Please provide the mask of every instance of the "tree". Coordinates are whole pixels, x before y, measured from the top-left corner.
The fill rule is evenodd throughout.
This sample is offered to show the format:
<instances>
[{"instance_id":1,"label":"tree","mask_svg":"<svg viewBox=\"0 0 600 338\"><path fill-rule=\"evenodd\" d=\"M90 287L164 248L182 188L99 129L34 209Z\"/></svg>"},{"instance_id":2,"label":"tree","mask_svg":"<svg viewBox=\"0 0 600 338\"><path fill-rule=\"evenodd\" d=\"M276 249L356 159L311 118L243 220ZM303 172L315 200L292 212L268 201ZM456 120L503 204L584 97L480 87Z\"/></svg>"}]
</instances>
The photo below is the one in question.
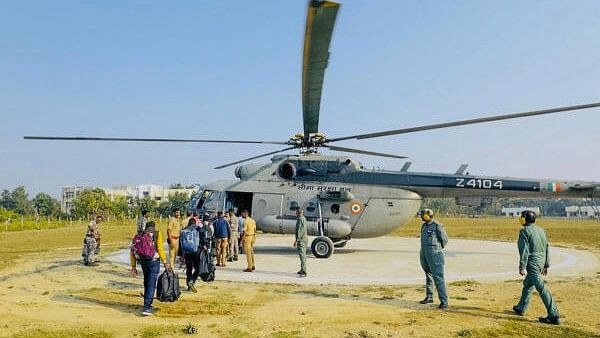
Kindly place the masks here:
<instances>
[{"instance_id":1,"label":"tree","mask_svg":"<svg viewBox=\"0 0 600 338\"><path fill-rule=\"evenodd\" d=\"M175 208L179 208L180 210L185 211L190 200L189 196L187 194L183 193L176 192L176 193L169 195L168 201L161 202L157 209L156 208L157 213L163 216L167 217L172 214L172 210Z\"/></svg>"},{"instance_id":2,"label":"tree","mask_svg":"<svg viewBox=\"0 0 600 338\"><path fill-rule=\"evenodd\" d=\"M12 203L14 203L14 211L22 215L29 214L33 213L33 203L28 199L28 195L24 187L25 186L19 186L13 190L10 195L11 197Z\"/></svg>"},{"instance_id":3,"label":"tree","mask_svg":"<svg viewBox=\"0 0 600 338\"><path fill-rule=\"evenodd\" d=\"M136 215L140 215L142 210L145 210L151 213L155 212L157 208L158 204L158 202L150 197L149 196L145 196L145 197L141 199L137 197L135 198L134 203L133 211Z\"/></svg>"},{"instance_id":4,"label":"tree","mask_svg":"<svg viewBox=\"0 0 600 338\"><path fill-rule=\"evenodd\" d=\"M75 217L90 218L97 214L112 210L112 205L110 200L106 194L105 191L99 188L92 189L84 189L73 201L73 208L71 212Z\"/></svg>"},{"instance_id":5,"label":"tree","mask_svg":"<svg viewBox=\"0 0 600 338\"><path fill-rule=\"evenodd\" d=\"M171 206L171 210L175 208L178 208L184 211L186 210L188 205L190 201L190 197L186 194L177 192L169 196L169 202Z\"/></svg>"},{"instance_id":6,"label":"tree","mask_svg":"<svg viewBox=\"0 0 600 338\"><path fill-rule=\"evenodd\" d=\"M168 201L162 201L158 207L157 206L156 212L160 215L165 216L163 217L168 217L171 213L172 208L171 207L171 203Z\"/></svg>"},{"instance_id":7,"label":"tree","mask_svg":"<svg viewBox=\"0 0 600 338\"><path fill-rule=\"evenodd\" d=\"M129 216L131 212L130 207L129 200L127 197L123 196L115 196L112 202L112 213L118 218L123 218Z\"/></svg>"},{"instance_id":8,"label":"tree","mask_svg":"<svg viewBox=\"0 0 600 338\"><path fill-rule=\"evenodd\" d=\"M53 198L48 194L44 192L39 192L34 198L32 202L35 208L39 214L47 217L60 214L60 204L57 200Z\"/></svg>"},{"instance_id":9,"label":"tree","mask_svg":"<svg viewBox=\"0 0 600 338\"><path fill-rule=\"evenodd\" d=\"M4 189L0 195L0 207L5 209L8 210L14 210L15 206L10 190Z\"/></svg>"},{"instance_id":10,"label":"tree","mask_svg":"<svg viewBox=\"0 0 600 338\"><path fill-rule=\"evenodd\" d=\"M169 189L191 189L195 188L195 185L191 184L185 185L181 183L174 183L170 185Z\"/></svg>"},{"instance_id":11,"label":"tree","mask_svg":"<svg viewBox=\"0 0 600 338\"><path fill-rule=\"evenodd\" d=\"M5 222L8 220L13 220L17 218L18 216L17 214L10 210L8 210L2 207L0 207L0 222Z\"/></svg>"}]
</instances>

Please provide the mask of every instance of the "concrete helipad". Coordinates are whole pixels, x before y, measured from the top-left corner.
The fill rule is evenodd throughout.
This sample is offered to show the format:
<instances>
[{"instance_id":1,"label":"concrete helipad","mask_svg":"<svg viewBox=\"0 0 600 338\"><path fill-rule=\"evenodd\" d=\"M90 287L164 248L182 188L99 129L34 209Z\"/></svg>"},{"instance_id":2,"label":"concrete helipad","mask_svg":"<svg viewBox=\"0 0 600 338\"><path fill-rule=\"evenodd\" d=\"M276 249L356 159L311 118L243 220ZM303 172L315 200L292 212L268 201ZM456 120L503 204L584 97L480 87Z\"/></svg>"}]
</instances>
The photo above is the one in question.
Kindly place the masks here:
<instances>
[{"instance_id":1,"label":"concrete helipad","mask_svg":"<svg viewBox=\"0 0 600 338\"><path fill-rule=\"evenodd\" d=\"M246 267L245 256L241 255L239 261L230 263L224 268L217 268L216 280L251 282L313 284L421 284L424 278L419 261L419 238L384 237L371 239L352 239L345 248L336 248L335 253L328 259L317 259L311 254L307 254L308 278L298 278L295 272L299 270L299 260L295 250L292 246L293 236L263 235L257 238L255 250L257 270L251 274L241 271ZM518 278L518 256L516 243L489 241L450 239L446 252L446 281L470 279L483 281L488 280L502 280ZM550 276L576 276L594 274L600 269L600 262L594 254L588 251L551 247L550 251L551 263ZM129 258L127 250L123 250L106 257L111 261L129 265ZM186 274L180 269L176 269L179 274Z\"/></svg>"}]
</instances>

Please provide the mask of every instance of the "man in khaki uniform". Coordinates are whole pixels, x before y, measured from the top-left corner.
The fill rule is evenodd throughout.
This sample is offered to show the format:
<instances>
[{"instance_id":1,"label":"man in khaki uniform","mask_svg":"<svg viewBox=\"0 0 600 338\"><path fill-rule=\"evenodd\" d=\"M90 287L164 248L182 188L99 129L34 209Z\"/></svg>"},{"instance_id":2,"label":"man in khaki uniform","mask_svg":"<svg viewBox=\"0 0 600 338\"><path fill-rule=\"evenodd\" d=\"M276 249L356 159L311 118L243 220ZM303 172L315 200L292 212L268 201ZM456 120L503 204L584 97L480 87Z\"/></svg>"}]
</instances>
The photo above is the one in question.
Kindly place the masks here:
<instances>
[{"instance_id":1,"label":"man in khaki uniform","mask_svg":"<svg viewBox=\"0 0 600 338\"><path fill-rule=\"evenodd\" d=\"M243 272L251 272L255 270L254 252L253 250L255 242L256 232L256 224L254 220L250 217L248 211L244 210L242 213L242 217L244 220L244 231L242 239L243 246L244 252L246 256L247 262L247 267Z\"/></svg>"},{"instance_id":2,"label":"man in khaki uniform","mask_svg":"<svg viewBox=\"0 0 600 338\"><path fill-rule=\"evenodd\" d=\"M239 230L238 228L239 224L237 216L235 214L233 209L229 209L229 222L231 231L231 235L229 240L229 244L228 259L229 262L238 260L238 248Z\"/></svg>"},{"instance_id":3,"label":"man in khaki uniform","mask_svg":"<svg viewBox=\"0 0 600 338\"><path fill-rule=\"evenodd\" d=\"M173 217L169 221L167 229L168 240L169 246L169 256L170 266L173 267L175 266L175 257L177 256L179 248L179 240L181 228L181 223L180 216L181 216L179 207L178 208L173 209Z\"/></svg>"}]
</instances>

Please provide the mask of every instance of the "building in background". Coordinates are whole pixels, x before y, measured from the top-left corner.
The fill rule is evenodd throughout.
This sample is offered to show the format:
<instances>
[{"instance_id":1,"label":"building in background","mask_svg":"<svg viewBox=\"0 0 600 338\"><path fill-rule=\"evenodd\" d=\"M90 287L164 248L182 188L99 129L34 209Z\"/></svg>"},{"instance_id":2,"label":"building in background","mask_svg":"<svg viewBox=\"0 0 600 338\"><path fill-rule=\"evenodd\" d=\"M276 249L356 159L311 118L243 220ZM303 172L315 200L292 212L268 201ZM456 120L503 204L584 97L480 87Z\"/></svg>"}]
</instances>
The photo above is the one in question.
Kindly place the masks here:
<instances>
[{"instance_id":1,"label":"building in background","mask_svg":"<svg viewBox=\"0 0 600 338\"><path fill-rule=\"evenodd\" d=\"M538 215L540 215L540 208L538 207L503 207L501 210L505 217L520 217L521 213L526 210L530 210L534 212Z\"/></svg>"},{"instance_id":2,"label":"building in background","mask_svg":"<svg viewBox=\"0 0 600 338\"><path fill-rule=\"evenodd\" d=\"M566 217L570 218L572 217L585 218L589 218L600 217L600 207L596 206L565 206Z\"/></svg>"},{"instance_id":3,"label":"building in background","mask_svg":"<svg viewBox=\"0 0 600 338\"><path fill-rule=\"evenodd\" d=\"M168 201L170 196L176 193L182 193L191 196L196 189L186 187L168 188L158 185L143 184L145 185L131 186L121 186L110 188L102 188L112 202L116 196L123 196L132 201L136 198L142 199L147 197L157 201L159 203L163 201ZM75 186L73 187L63 187L62 192L61 211L69 214L73 207L73 201L80 193L86 189L92 189L96 187L85 187Z\"/></svg>"},{"instance_id":4,"label":"building in background","mask_svg":"<svg viewBox=\"0 0 600 338\"><path fill-rule=\"evenodd\" d=\"M83 187L63 187L62 190L61 207L61 211L65 213L70 213L73 207L73 202L76 197L84 190L87 188Z\"/></svg>"}]
</instances>

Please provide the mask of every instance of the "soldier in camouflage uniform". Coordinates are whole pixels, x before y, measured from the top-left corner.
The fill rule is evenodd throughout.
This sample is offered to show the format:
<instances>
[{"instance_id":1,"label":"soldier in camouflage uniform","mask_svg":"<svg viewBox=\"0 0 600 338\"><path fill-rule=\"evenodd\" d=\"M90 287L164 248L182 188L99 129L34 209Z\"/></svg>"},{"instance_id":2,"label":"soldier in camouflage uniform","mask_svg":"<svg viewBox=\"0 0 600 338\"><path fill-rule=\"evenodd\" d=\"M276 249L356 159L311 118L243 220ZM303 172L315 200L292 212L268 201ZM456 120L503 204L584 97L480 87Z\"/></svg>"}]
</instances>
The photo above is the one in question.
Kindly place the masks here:
<instances>
[{"instance_id":1,"label":"soldier in camouflage uniform","mask_svg":"<svg viewBox=\"0 0 600 338\"><path fill-rule=\"evenodd\" d=\"M140 234L144 231L146 224L148 221L148 211L143 209L142 211L141 209L141 214L138 218L136 225L137 229L137 233Z\"/></svg>"},{"instance_id":2,"label":"soldier in camouflage uniform","mask_svg":"<svg viewBox=\"0 0 600 338\"><path fill-rule=\"evenodd\" d=\"M295 211L298 218L296 223L295 240L293 245L297 248L300 260L301 265L300 270L296 273L301 277L306 277L307 273L306 264L306 251L308 242L307 227L307 221L305 217L302 209L299 208Z\"/></svg>"},{"instance_id":3,"label":"soldier in camouflage uniform","mask_svg":"<svg viewBox=\"0 0 600 338\"><path fill-rule=\"evenodd\" d=\"M447 245L448 239L444 226L433 219L434 214L431 209L423 209L420 214L423 221L421 228L421 239L420 262L426 276L426 297L419 303L424 304L433 303L433 285L435 284L440 302L439 308L444 309L448 307L448 299L444 277L444 252L441 250Z\"/></svg>"},{"instance_id":4,"label":"soldier in camouflage uniform","mask_svg":"<svg viewBox=\"0 0 600 338\"><path fill-rule=\"evenodd\" d=\"M523 211L519 220L523 227L519 232L518 247L520 257L519 266L519 274L524 277L522 293L519 303L513 307L513 311L519 315L523 315L527 308L534 288L538 291L547 310L547 317L540 317L539 321L543 323L552 324L556 325L560 324L559 317L559 312L548 288L546 288L543 276L547 275L548 269L550 265L548 249L548 242L544 230L535 224L536 216L534 212L529 210Z\"/></svg>"},{"instance_id":5,"label":"soldier in camouflage uniform","mask_svg":"<svg viewBox=\"0 0 600 338\"><path fill-rule=\"evenodd\" d=\"M87 228L85 237L83 243L82 256L84 265L94 265L95 263L96 257L99 253L100 249L100 225L103 221L103 217L99 214L95 219L95 220L90 222Z\"/></svg>"},{"instance_id":6,"label":"soldier in camouflage uniform","mask_svg":"<svg viewBox=\"0 0 600 338\"><path fill-rule=\"evenodd\" d=\"M228 242L229 247L228 250L228 261L230 262L234 261L238 261L238 243L240 235L239 232L239 221L237 217L234 212L234 209L231 209L228 211L231 234L230 238Z\"/></svg>"}]
</instances>

